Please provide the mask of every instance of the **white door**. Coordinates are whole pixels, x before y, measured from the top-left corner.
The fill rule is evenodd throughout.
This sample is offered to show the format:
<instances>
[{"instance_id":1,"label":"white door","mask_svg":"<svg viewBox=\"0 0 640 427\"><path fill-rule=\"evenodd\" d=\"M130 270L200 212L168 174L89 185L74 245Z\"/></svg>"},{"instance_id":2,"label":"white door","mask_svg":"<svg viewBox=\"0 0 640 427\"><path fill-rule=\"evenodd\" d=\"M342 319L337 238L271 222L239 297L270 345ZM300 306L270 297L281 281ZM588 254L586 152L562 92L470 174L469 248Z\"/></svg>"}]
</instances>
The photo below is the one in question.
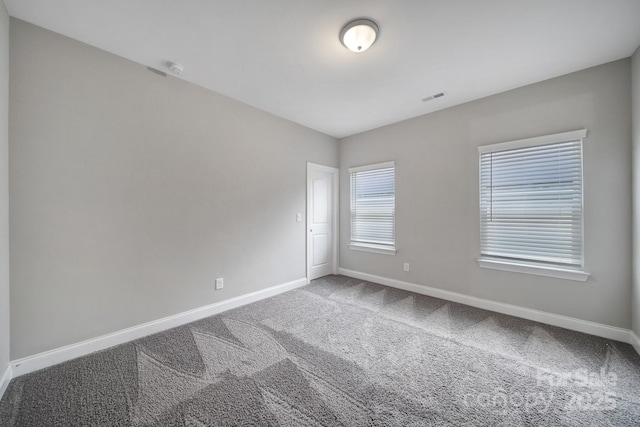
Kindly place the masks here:
<instances>
[{"instance_id":1,"label":"white door","mask_svg":"<svg viewBox=\"0 0 640 427\"><path fill-rule=\"evenodd\" d=\"M319 165L308 164L308 188L307 195L308 199L307 208L308 246L307 255L308 279L311 280L328 275L336 272L336 248L335 244L336 206L337 169Z\"/></svg>"}]
</instances>

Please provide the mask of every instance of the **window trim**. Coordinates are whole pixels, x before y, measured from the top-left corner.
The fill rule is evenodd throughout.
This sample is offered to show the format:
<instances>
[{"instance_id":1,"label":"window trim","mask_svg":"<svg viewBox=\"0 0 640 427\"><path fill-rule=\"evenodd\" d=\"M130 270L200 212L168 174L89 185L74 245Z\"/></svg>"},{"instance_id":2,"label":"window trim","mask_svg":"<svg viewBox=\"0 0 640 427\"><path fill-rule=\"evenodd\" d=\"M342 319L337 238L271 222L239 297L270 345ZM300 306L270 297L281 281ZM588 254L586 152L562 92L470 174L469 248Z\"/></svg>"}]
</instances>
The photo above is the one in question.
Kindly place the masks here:
<instances>
[{"instance_id":1,"label":"window trim","mask_svg":"<svg viewBox=\"0 0 640 427\"><path fill-rule=\"evenodd\" d=\"M396 255L397 251L395 247L386 247L369 244L353 242L350 242L349 247L350 249L355 250L366 252L382 254L391 255Z\"/></svg>"},{"instance_id":2,"label":"window trim","mask_svg":"<svg viewBox=\"0 0 640 427\"><path fill-rule=\"evenodd\" d=\"M486 257L481 257L476 260L481 268L485 268L513 272L557 278L585 282L591 274L581 270L548 266L544 266L540 264L522 262Z\"/></svg>"},{"instance_id":3,"label":"window trim","mask_svg":"<svg viewBox=\"0 0 640 427\"><path fill-rule=\"evenodd\" d=\"M479 154L507 150L522 148L526 148L534 146L539 146L576 140L585 138L587 134L587 130L585 129L578 130L529 138L492 144L480 146L477 147Z\"/></svg>"},{"instance_id":4,"label":"window trim","mask_svg":"<svg viewBox=\"0 0 640 427\"><path fill-rule=\"evenodd\" d=\"M547 264L515 259L505 259L481 255L477 260L479 267L499 270L579 281L586 281L591 274L584 271L585 262L584 257L584 179L582 179L582 191L581 202L582 206L581 235L582 248L581 253L581 268L564 267L560 265ZM587 135L587 129L578 130L529 138L486 145L477 147L479 155L479 198L481 197L480 180L482 154L487 153L531 147L578 140L582 141ZM581 172L583 175L583 159L581 159ZM584 145L581 150L584 157ZM479 211L480 222L482 217Z\"/></svg>"},{"instance_id":5,"label":"window trim","mask_svg":"<svg viewBox=\"0 0 640 427\"><path fill-rule=\"evenodd\" d=\"M348 168L349 180L351 186L352 173L362 172L379 169L392 168L394 169L394 205L393 228L394 242L393 246L389 245L378 245L373 243L355 242L351 240L352 217L350 212L350 217L349 226L350 228L349 249L373 253L389 255L396 255L397 251L396 246L396 229L396 217L395 210L396 200L395 177L395 161L388 161L379 163L355 167ZM349 204L351 207L351 187L349 191L350 195Z\"/></svg>"}]
</instances>

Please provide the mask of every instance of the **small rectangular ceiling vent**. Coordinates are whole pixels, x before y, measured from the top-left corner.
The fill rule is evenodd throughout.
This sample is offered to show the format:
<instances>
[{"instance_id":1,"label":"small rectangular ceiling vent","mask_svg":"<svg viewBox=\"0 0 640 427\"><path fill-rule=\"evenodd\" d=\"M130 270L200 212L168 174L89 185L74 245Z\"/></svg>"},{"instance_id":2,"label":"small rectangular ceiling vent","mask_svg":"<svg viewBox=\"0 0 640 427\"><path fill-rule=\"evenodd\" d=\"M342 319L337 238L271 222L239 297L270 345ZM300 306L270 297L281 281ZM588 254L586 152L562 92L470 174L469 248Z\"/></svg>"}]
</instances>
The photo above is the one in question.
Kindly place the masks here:
<instances>
[{"instance_id":1,"label":"small rectangular ceiling vent","mask_svg":"<svg viewBox=\"0 0 640 427\"><path fill-rule=\"evenodd\" d=\"M444 92L440 92L422 99L423 103L424 102L432 100L445 96L445 94Z\"/></svg>"},{"instance_id":2,"label":"small rectangular ceiling vent","mask_svg":"<svg viewBox=\"0 0 640 427\"><path fill-rule=\"evenodd\" d=\"M156 69L149 66L148 65L147 69L152 72L156 74L160 75L164 77L167 77L167 74L164 72Z\"/></svg>"}]
</instances>

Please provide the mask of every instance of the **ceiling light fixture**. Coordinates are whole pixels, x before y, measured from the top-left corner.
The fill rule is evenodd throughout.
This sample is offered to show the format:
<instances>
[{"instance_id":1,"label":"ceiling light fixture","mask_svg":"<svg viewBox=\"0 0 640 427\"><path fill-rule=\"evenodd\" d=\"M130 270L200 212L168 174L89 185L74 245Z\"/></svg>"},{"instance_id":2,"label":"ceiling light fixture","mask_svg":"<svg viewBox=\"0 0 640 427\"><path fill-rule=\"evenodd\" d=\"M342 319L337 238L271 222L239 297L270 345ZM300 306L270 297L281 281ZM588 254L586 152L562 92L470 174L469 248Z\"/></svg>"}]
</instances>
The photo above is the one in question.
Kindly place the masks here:
<instances>
[{"instance_id":1,"label":"ceiling light fixture","mask_svg":"<svg viewBox=\"0 0 640 427\"><path fill-rule=\"evenodd\" d=\"M372 20L368 18L359 18L354 20L353 20L344 25L340 32L339 37L341 43L350 50L357 53L363 52L369 48L377 39L379 32L379 26Z\"/></svg>"}]
</instances>

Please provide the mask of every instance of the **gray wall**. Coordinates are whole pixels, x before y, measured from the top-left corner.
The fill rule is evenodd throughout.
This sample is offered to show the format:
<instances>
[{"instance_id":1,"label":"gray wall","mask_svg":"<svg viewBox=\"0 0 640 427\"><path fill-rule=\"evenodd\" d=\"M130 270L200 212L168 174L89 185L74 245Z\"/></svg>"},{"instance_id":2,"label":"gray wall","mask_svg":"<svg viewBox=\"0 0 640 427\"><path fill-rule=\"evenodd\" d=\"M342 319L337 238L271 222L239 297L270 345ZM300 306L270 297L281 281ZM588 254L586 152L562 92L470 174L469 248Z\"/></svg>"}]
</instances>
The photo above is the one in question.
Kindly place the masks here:
<instances>
[{"instance_id":1,"label":"gray wall","mask_svg":"<svg viewBox=\"0 0 640 427\"><path fill-rule=\"evenodd\" d=\"M535 84L346 138L340 141L341 193L341 222L340 267L447 290L473 296L624 328L631 327L631 115L630 60L626 59ZM574 130L587 127L589 133L584 144L585 264L592 277L585 283L480 268L475 260L479 257L478 159L477 146L523 138ZM348 168L388 160L396 160L397 216L397 257L349 250ZM411 272L403 272L403 262L411 262Z\"/></svg>"},{"instance_id":2,"label":"gray wall","mask_svg":"<svg viewBox=\"0 0 640 427\"><path fill-rule=\"evenodd\" d=\"M305 273L305 222L295 223L296 213L305 213L306 161L337 166L337 140L175 78L163 78L134 63L26 23L12 19L11 32L10 134L11 291L11 358L19 358L304 277ZM214 291L214 278L225 278L225 289Z\"/></svg>"},{"instance_id":3,"label":"gray wall","mask_svg":"<svg viewBox=\"0 0 640 427\"><path fill-rule=\"evenodd\" d=\"M633 105L632 109L633 135L633 237L633 288L632 303L633 319L632 328L636 335L640 336L640 46L636 51L632 58L632 93Z\"/></svg>"},{"instance_id":4,"label":"gray wall","mask_svg":"<svg viewBox=\"0 0 640 427\"><path fill-rule=\"evenodd\" d=\"M3 2L0 2L0 376L4 373L10 359L10 296L9 273L9 180L8 163L9 151L8 140L9 126L8 122L9 108L9 17Z\"/></svg>"}]
</instances>

